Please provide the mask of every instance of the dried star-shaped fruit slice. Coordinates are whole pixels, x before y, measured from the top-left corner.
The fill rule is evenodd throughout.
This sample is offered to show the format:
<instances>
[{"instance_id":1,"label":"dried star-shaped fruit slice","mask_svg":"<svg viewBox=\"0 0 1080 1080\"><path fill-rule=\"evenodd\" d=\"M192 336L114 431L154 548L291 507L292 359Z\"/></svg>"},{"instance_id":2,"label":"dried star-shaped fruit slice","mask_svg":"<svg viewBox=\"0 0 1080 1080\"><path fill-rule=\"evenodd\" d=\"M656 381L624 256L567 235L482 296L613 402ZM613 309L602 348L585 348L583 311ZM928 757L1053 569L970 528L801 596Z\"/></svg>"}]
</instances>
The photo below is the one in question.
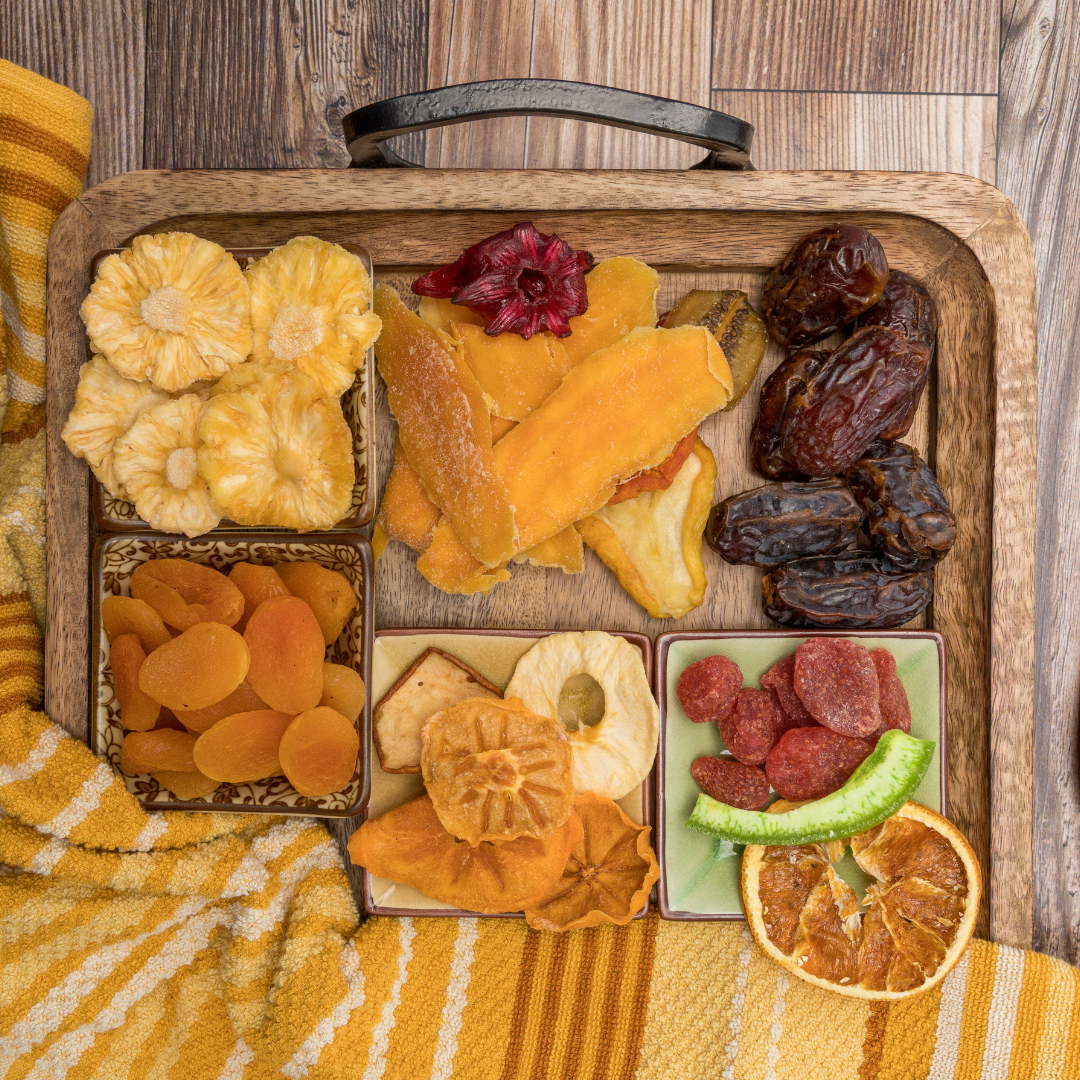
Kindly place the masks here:
<instances>
[{"instance_id":1,"label":"dried star-shaped fruit slice","mask_svg":"<svg viewBox=\"0 0 1080 1080\"><path fill-rule=\"evenodd\" d=\"M539 331L549 331L559 338L571 334L567 319L584 313L588 305L584 275L594 264L590 253L574 250L557 236L541 234L529 221L492 236L466 250L454 263L423 275L413 283L413 291L419 295L446 298L486 316L490 321L484 331L492 336L509 330L528 340Z\"/></svg>"}]
</instances>

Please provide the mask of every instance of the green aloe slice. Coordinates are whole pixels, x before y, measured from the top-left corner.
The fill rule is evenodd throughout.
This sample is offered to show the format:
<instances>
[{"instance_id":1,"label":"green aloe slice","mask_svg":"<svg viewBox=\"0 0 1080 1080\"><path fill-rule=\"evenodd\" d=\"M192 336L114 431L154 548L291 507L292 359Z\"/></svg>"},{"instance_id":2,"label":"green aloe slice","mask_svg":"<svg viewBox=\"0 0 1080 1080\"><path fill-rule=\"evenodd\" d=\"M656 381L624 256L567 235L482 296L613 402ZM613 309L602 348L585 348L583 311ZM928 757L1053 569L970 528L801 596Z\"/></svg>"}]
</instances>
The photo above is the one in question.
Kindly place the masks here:
<instances>
[{"instance_id":1,"label":"green aloe slice","mask_svg":"<svg viewBox=\"0 0 1080 1080\"><path fill-rule=\"evenodd\" d=\"M891 730L882 735L876 747L840 789L825 797L782 814L743 810L720 802L704 794L699 797L686 827L740 844L775 845L798 845L850 837L870 829L894 813L909 799L929 767L935 745L933 741L917 739L899 730Z\"/></svg>"}]
</instances>

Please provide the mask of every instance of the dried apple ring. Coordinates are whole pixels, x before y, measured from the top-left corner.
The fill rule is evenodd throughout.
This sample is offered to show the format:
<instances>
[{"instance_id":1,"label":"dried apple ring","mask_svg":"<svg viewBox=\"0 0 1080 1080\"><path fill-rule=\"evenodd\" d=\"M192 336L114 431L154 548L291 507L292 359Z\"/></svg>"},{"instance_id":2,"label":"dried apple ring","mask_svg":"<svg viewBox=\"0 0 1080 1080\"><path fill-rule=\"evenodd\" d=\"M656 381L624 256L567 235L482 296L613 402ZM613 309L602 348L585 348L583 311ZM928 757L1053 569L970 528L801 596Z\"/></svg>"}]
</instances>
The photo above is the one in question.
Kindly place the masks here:
<instances>
[{"instance_id":1,"label":"dried apple ring","mask_svg":"<svg viewBox=\"0 0 1080 1080\"><path fill-rule=\"evenodd\" d=\"M559 722L529 713L517 699L473 698L432 715L421 728L421 772L438 817L449 832L475 846L485 841L507 841L523 836L547 838L569 818L573 805L570 745Z\"/></svg>"}]
</instances>

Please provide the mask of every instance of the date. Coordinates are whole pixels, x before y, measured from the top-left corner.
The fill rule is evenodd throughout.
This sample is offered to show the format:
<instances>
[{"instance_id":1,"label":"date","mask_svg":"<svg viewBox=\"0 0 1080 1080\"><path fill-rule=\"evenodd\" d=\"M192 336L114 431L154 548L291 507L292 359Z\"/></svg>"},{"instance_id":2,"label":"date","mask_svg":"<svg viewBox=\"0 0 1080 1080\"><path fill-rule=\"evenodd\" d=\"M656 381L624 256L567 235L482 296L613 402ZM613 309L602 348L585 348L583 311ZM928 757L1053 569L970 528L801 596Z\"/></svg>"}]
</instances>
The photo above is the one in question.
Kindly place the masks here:
<instances>
[{"instance_id":1,"label":"date","mask_svg":"<svg viewBox=\"0 0 1080 1080\"><path fill-rule=\"evenodd\" d=\"M762 387L758 412L751 438L751 452L755 466L763 475L779 479L792 479L802 477L801 473L784 460L780 448L784 415L791 397L826 364L829 356L827 352L804 350L789 355L773 371Z\"/></svg>"},{"instance_id":2,"label":"date","mask_svg":"<svg viewBox=\"0 0 1080 1080\"><path fill-rule=\"evenodd\" d=\"M889 277L887 260L880 243L869 231L853 225L835 224L824 227L800 239L768 276L763 293L763 310L766 323L774 340L784 348L797 348L818 341L853 321L879 301Z\"/></svg>"},{"instance_id":3,"label":"date","mask_svg":"<svg viewBox=\"0 0 1080 1080\"><path fill-rule=\"evenodd\" d=\"M924 568L938 561L948 553L956 539L955 518L933 472L914 448L901 442L875 441L867 449L862 457L845 471L845 477L853 494L867 515L871 542L876 550L898 566L908 569Z\"/></svg>"},{"instance_id":4,"label":"date","mask_svg":"<svg viewBox=\"0 0 1080 1080\"><path fill-rule=\"evenodd\" d=\"M791 395L781 425L780 455L792 466L808 476L820 478L837 475L855 462L882 431L891 429L910 409L912 391L923 369L926 351L911 345L899 331L884 327L867 327L859 330L836 350L822 368Z\"/></svg>"},{"instance_id":5,"label":"date","mask_svg":"<svg viewBox=\"0 0 1080 1080\"><path fill-rule=\"evenodd\" d=\"M729 563L771 567L803 557L833 553L850 546L855 540L863 519L863 509L847 484L838 478L807 482L777 482L734 495L713 507L706 527L705 540Z\"/></svg>"},{"instance_id":6,"label":"date","mask_svg":"<svg viewBox=\"0 0 1080 1080\"><path fill-rule=\"evenodd\" d=\"M865 551L797 560L775 568L763 578L765 613L778 624L796 627L849 628L887 628L901 625L918 615L933 598L933 576L925 570L903 570L878 553Z\"/></svg>"}]
</instances>

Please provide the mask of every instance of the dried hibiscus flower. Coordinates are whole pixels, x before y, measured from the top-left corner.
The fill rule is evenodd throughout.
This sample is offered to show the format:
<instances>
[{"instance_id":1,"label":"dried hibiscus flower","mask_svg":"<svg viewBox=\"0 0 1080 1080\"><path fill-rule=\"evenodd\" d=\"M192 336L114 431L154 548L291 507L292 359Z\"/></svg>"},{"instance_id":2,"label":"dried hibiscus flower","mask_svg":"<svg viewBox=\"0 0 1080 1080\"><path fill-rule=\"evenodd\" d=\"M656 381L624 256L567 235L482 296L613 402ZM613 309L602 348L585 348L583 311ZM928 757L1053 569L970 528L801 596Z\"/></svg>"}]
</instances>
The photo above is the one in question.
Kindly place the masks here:
<instances>
[{"instance_id":1,"label":"dried hibiscus flower","mask_svg":"<svg viewBox=\"0 0 1080 1080\"><path fill-rule=\"evenodd\" d=\"M557 236L541 234L529 221L492 236L467 249L454 263L422 275L411 287L418 295L449 299L489 318L485 332L493 336L510 330L527 340L539 331L549 331L559 338L571 334L567 319L584 313L588 306L584 275L594 264L590 252L576 251Z\"/></svg>"}]
</instances>

